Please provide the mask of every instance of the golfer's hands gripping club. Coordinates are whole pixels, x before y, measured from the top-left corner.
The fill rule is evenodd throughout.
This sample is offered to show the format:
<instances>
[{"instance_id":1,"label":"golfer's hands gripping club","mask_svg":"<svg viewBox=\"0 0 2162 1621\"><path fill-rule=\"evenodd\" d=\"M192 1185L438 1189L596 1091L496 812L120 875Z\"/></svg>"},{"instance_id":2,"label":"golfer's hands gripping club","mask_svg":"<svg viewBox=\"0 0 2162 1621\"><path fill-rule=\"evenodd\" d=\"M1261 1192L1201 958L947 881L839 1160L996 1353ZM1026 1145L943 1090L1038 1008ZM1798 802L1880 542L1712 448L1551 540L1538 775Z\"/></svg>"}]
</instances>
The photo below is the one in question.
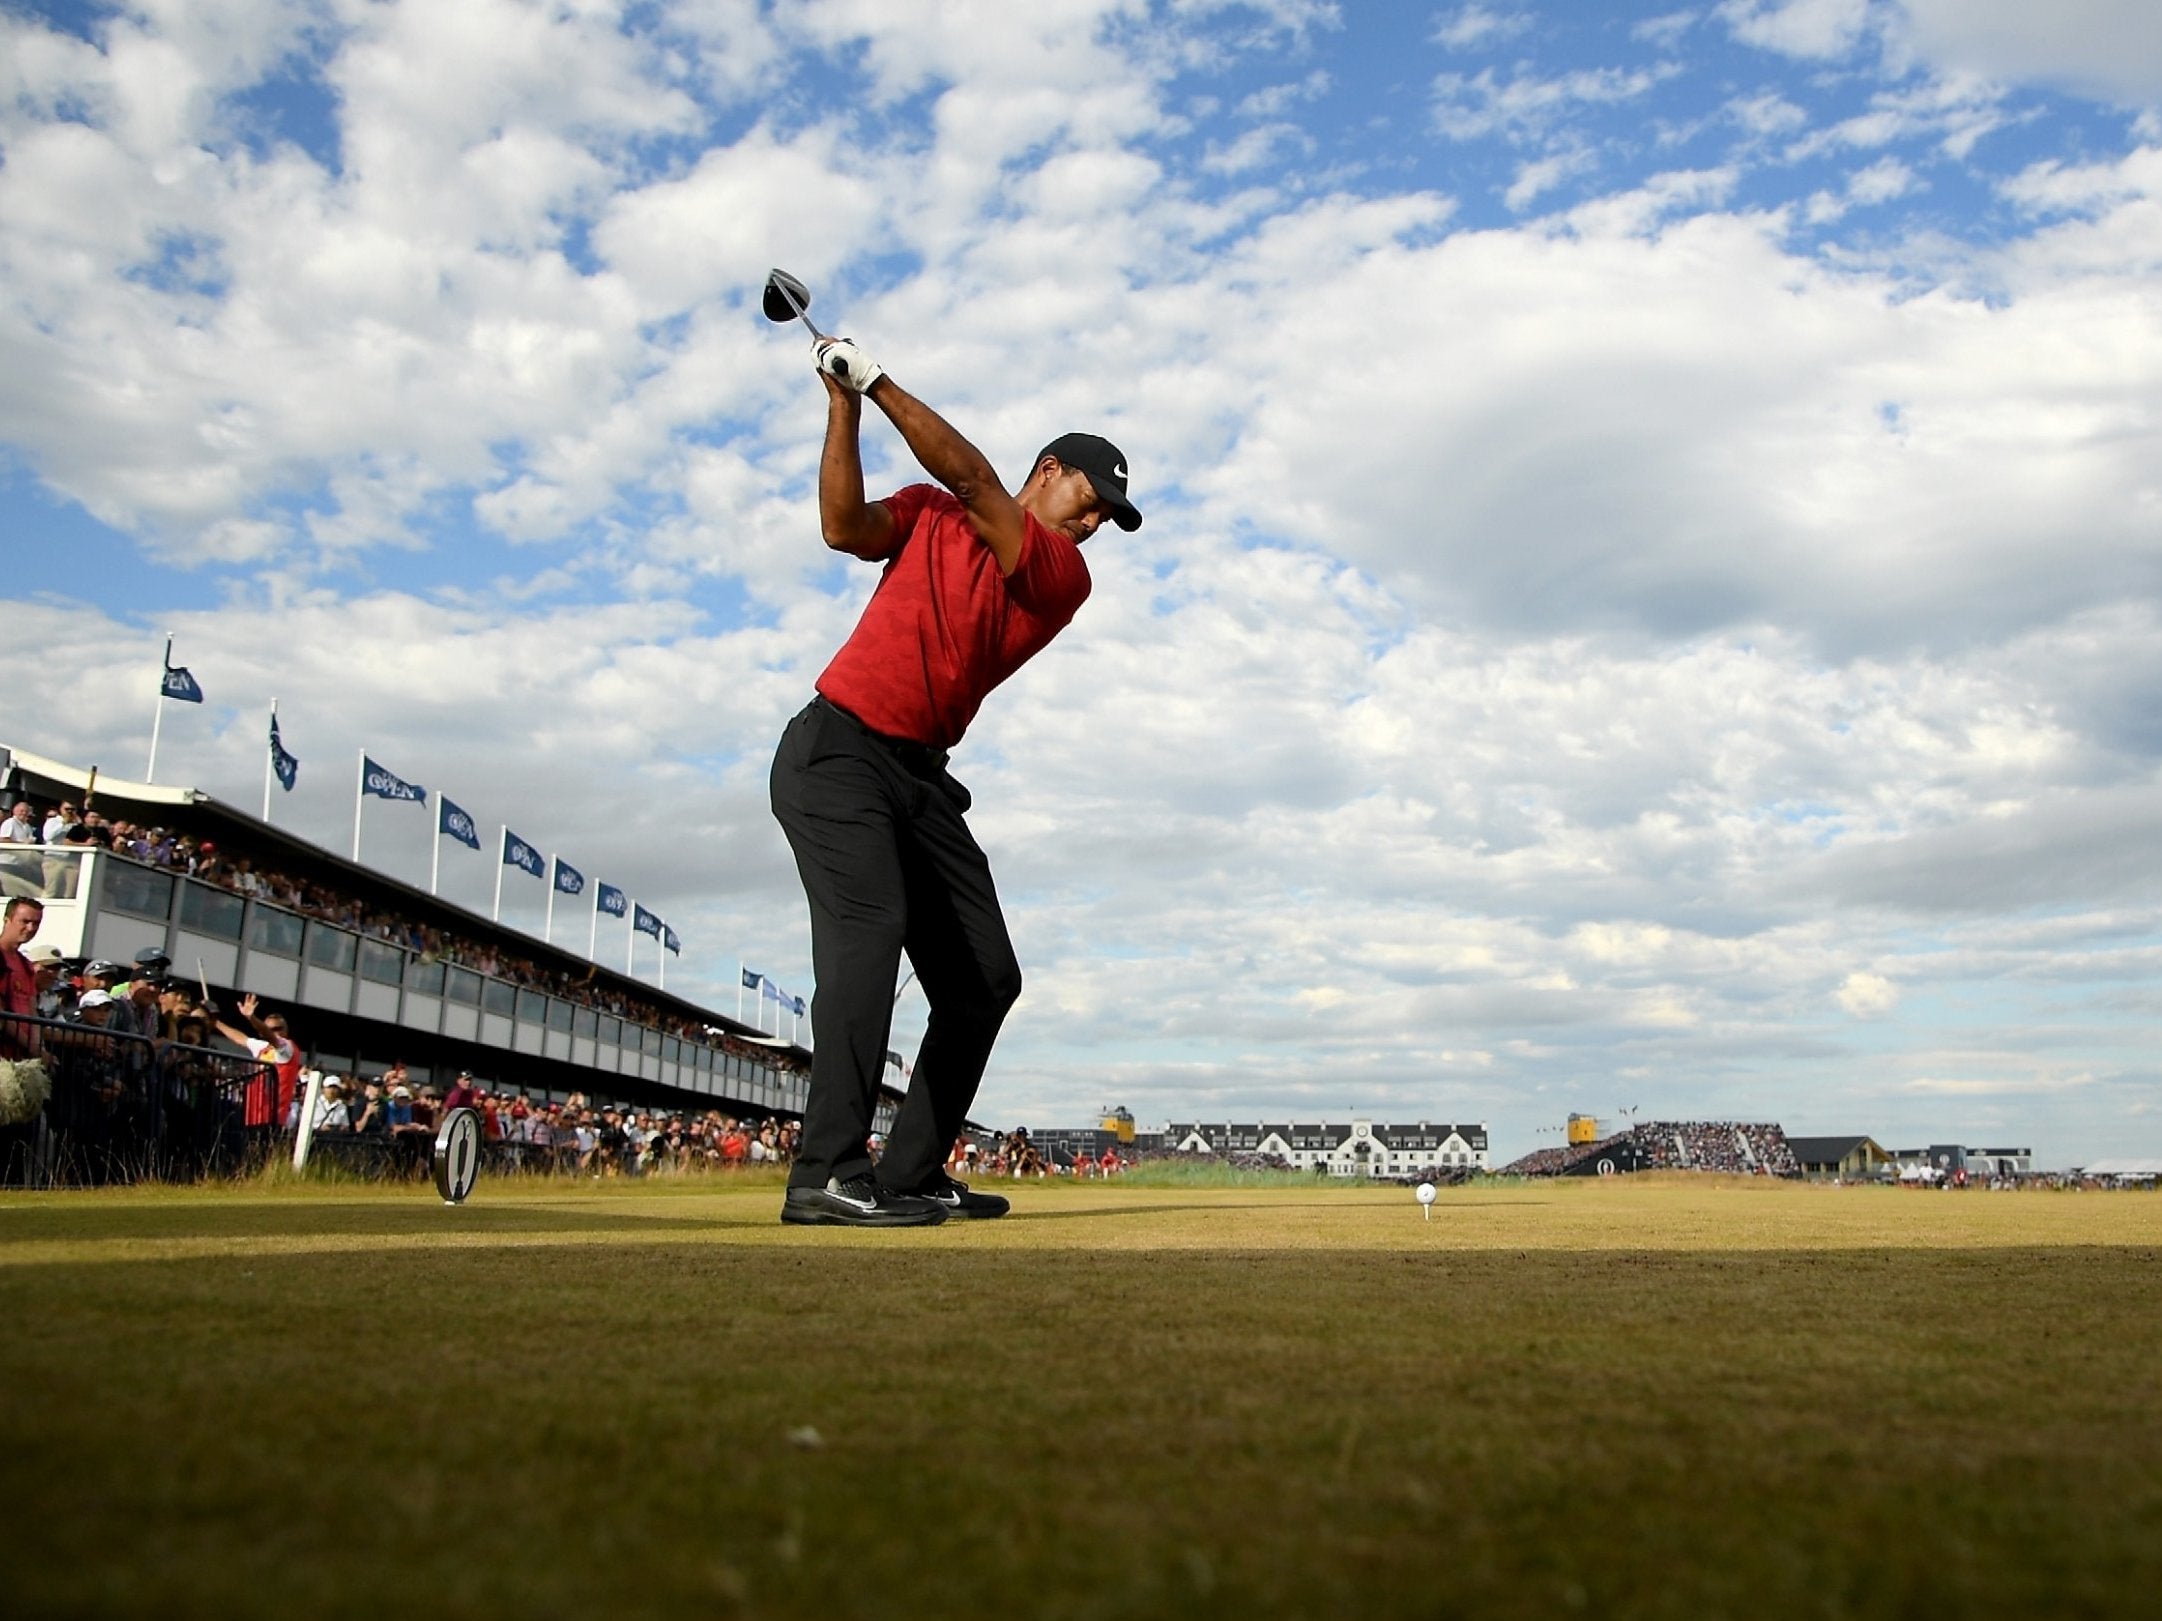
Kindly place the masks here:
<instances>
[{"instance_id":1,"label":"golfer's hands gripping club","mask_svg":"<svg viewBox=\"0 0 2162 1621\"><path fill-rule=\"evenodd\" d=\"M840 337L824 337L813 346L817 368L860 394L866 394L874 383L885 375L883 368L852 340Z\"/></svg>"}]
</instances>

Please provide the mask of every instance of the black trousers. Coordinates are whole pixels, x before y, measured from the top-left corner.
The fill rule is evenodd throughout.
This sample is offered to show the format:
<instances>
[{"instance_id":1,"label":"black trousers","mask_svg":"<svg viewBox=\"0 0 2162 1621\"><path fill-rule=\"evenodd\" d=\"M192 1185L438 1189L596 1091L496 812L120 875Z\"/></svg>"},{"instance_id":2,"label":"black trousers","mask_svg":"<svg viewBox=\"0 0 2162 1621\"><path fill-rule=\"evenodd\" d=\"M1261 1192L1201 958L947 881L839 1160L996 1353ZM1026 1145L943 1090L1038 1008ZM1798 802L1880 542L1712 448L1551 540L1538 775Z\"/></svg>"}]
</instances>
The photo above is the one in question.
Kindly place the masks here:
<instances>
[{"instance_id":1,"label":"black trousers","mask_svg":"<svg viewBox=\"0 0 2162 1621\"><path fill-rule=\"evenodd\" d=\"M809 903L816 986L811 1011L815 1050L803 1134L790 1185L813 1187L870 1170L867 1143L889 1046L895 985L904 951L930 1006L930 1016L911 1082L877 1170L879 1182L896 1192L921 1188L942 1166L967 1117L1003 1019L1021 991L1021 977L986 858L964 822L969 796L930 750L880 738L821 697L797 714L784 731L771 772L771 803L793 851Z\"/></svg>"}]
</instances>

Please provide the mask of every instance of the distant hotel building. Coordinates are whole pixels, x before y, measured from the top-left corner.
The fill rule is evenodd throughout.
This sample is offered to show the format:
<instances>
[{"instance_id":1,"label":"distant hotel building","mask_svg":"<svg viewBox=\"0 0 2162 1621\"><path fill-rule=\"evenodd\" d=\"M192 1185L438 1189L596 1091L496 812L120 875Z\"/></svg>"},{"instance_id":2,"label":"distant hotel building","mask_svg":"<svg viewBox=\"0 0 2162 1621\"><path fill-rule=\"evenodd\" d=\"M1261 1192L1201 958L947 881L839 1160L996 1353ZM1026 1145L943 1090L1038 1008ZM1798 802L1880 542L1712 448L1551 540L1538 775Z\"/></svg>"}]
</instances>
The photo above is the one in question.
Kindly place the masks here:
<instances>
[{"instance_id":1,"label":"distant hotel building","mask_svg":"<svg viewBox=\"0 0 2162 1621\"><path fill-rule=\"evenodd\" d=\"M1164 1129L1163 1148L1178 1153L1274 1156L1301 1170L1321 1170L1332 1176L1394 1177L1429 1168L1487 1171L1489 1150L1487 1124L1445 1123L1387 1124L1356 1117L1347 1124L1241 1124L1173 1123Z\"/></svg>"}]
</instances>

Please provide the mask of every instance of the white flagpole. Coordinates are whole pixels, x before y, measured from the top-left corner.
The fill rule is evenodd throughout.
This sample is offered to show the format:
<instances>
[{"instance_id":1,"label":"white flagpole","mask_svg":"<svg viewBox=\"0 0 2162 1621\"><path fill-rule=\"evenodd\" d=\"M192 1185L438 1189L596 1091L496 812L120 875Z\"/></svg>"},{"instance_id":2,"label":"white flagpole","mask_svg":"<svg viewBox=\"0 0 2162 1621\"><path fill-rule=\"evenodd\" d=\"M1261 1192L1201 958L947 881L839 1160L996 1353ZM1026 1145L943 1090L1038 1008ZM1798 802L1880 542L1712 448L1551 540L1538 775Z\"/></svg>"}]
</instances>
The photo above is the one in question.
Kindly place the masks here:
<instances>
[{"instance_id":1,"label":"white flagpole","mask_svg":"<svg viewBox=\"0 0 2162 1621\"><path fill-rule=\"evenodd\" d=\"M665 969L667 953L664 938L659 944L657 955L658 971L658 988L665 990Z\"/></svg>"},{"instance_id":2,"label":"white flagpole","mask_svg":"<svg viewBox=\"0 0 2162 1621\"><path fill-rule=\"evenodd\" d=\"M544 943L552 944L552 921L555 904L557 867L556 863L559 858L551 856L548 881L549 886L544 923Z\"/></svg>"},{"instance_id":3,"label":"white flagpole","mask_svg":"<svg viewBox=\"0 0 2162 1621\"><path fill-rule=\"evenodd\" d=\"M430 896L437 896L440 868L440 845L442 812L441 808L443 795L438 789L431 824L434 830L431 840L431 867Z\"/></svg>"},{"instance_id":4,"label":"white flagpole","mask_svg":"<svg viewBox=\"0 0 2162 1621\"><path fill-rule=\"evenodd\" d=\"M359 750L356 771L356 796L352 860L359 863L361 850L361 821L364 796L366 759L364 748Z\"/></svg>"},{"instance_id":5,"label":"white flagpole","mask_svg":"<svg viewBox=\"0 0 2162 1621\"><path fill-rule=\"evenodd\" d=\"M170 668L170 654L173 638L169 633L166 641L158 684L157 707L154 713L153 729L145 777L145 783L155 783L155 767L163 709L165 701L165 670Z\"/></svg>"},{"instance_id":6,"label":"white flagpole","mask_svg":"<svg viewBox=\"0 0 2162 1621\"><path fill-rule=\"evenodd\" d=\"M270 822L270 815L272 799L273 762L267 738L265 744L265 768L262 818L266 825ZM274 696L271 705L271 722L274 731L277 712L277 700Z\"/></svg>"},{"instance_id":7,"label":"white flagpole","mask_svg":"<svg viewBox=\"0 0 2162 1621\"><path fill-rule=\"evenodd\" d=\"M736 1020L740 1025L742 1009L742 997L745 973L745 966L739 958L739 971L737 985L737 1009Z\"/></svg>"},{"instance_id":8,"label":"white flagpole","mask_svg":"<svg viewBox=\"0 0 2162 1621\"><path fill-rule=\"evenodd\" d=\"M503 883L503 870L506 863L503 858L507 852L508 842L508 833L507 824L503 824L498 850L498 860L496 869L494 906L492 916L494 921L500 922L500 907Z\"/></svg>"},{"instance_id":9,"label":"white flagpole","mask_svg":"<svg viewBox=\"0 0 2162 1621\"><path fill-rule=\"evenodd\" d=\"M636 925L636 908L637 904L633 898L629 921L630 926L627 931L626 976L632 974L635 957L635 941L638 931Z\"/></svg>"},{"instance_id":10,"label":"white flagpole","mask_svg":"<svg viewBox=\"0 0 2162 1621\"><path fill-rule=\"evenodd\" d=\"M594 894L589 932L589 961L595 961L597 948L597 931L599 912L599 885L597 880L594 887Z\"/></svg>"}]
</instances>

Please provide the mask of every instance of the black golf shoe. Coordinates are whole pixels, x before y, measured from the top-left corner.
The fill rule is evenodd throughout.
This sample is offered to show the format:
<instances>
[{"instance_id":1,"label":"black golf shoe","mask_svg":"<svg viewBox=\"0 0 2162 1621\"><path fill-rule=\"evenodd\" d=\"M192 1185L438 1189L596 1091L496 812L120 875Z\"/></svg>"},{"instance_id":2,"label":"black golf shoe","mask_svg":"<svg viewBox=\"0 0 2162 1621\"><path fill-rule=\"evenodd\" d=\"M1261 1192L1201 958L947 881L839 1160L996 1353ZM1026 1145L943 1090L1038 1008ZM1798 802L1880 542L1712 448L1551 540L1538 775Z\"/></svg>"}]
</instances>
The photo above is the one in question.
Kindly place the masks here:
<instances>
[{"instance_id":1,"label":"black golf shoe","mask_svg":"<svg viewBox=\"0 0 2162 1621\"><path fill-rule=\"evenodd\" d=\"M960 1219L993 1219L1006 1215L1010 1209L1010 1202L1004 1197L972 1191L967 1185L941 1172L928 1184L918 1190L918 1195L940 1206L948 1216Z\"/></svg>"},{"instance_id":2,"label":"black golf shoe","mask_svg":"<svg viewBox=\"0 0 2162 1621\"><path fill-rule=\"evenodd\" d=\"M788 1187L780 1219L784 1224L883 1227L934 1225L946 1219L950 1208L928 1198L894 1193L882 1188L868 1175L859 1175L844 1180L830 1178L824 1189Z\"/></svg>"}]
</instances>

